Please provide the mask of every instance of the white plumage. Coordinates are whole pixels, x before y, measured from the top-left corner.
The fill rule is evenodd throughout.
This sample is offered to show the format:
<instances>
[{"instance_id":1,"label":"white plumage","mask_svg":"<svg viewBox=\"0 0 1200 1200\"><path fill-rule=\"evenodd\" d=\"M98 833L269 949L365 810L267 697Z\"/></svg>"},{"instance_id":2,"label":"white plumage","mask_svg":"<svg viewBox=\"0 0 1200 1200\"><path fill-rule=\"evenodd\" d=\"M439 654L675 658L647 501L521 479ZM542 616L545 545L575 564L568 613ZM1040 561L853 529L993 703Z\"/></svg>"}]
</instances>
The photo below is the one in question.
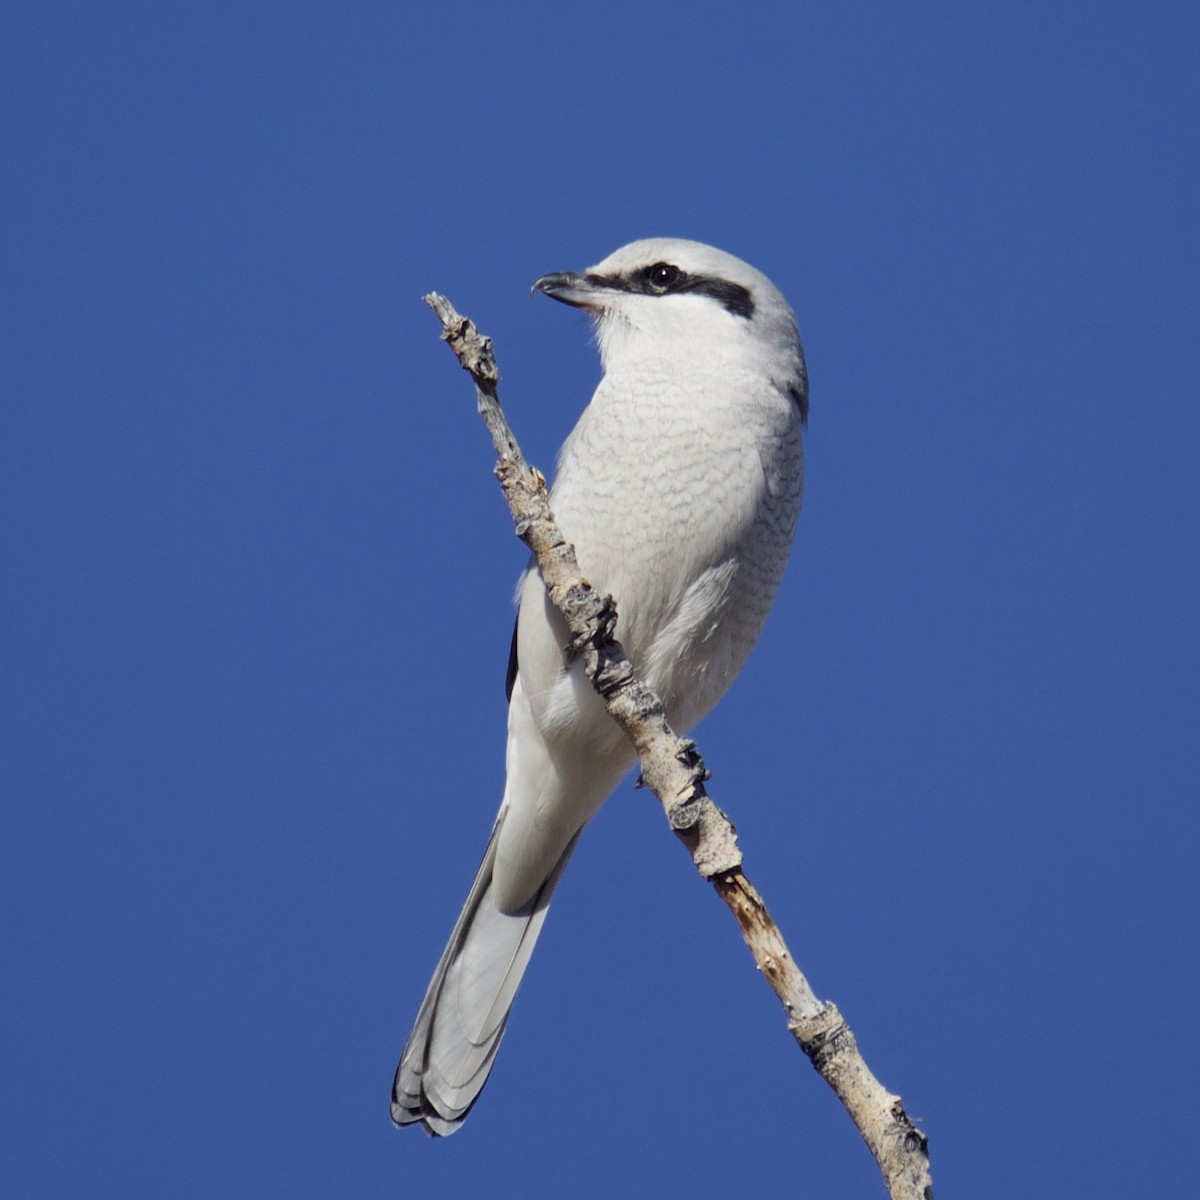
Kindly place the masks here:
<instances>
[{"instance_id":1,"label":"white plumage","mask_svg":"<svg viewBox=\"0 0 1200 1200\"><path fill-rule=\"evenodd\" d=\"M803 480L801 429L807 413L807 381L799 336L790 306L765 276L729 254L693 241L647 238L624 247L585 273L546 275L533 288L593 313L605 375L560 453L550 506L591 584L618 601L617 636L640 673L663 700L673 727L685 732L720 699L748 658L776 595L798 518ZM398 1124L421 1122L433 1134L455 1131L485 1084L515 995L559 876L583 827L634 763L633 749L592 689L580 661L566 658L567 631L550 603L535 565L520 582L504 796L480 870L426 994L395 1077L391 1115Z\"/></svg>"}]
</instances>

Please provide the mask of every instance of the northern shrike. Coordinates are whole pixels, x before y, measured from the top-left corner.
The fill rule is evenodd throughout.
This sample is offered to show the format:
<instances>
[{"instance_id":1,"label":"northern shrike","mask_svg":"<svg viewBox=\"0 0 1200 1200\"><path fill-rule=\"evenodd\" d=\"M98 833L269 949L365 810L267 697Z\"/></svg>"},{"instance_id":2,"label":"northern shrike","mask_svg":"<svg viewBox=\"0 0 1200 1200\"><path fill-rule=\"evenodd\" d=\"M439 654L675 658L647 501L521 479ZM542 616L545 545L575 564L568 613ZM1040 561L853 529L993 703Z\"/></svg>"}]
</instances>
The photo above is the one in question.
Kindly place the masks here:
<instances>
[{"instance_id":1,"label":"northern shrike","mask_svg":"<svg viewBox=\"0 0 1200 1200\"><path fill-rule=\"evenodd\" d=\"M735 257L692 240L652 239L633 242L583 273L545 274L532 289L591 313L605 374L560 453L549 503L588 580L618 603L617 633L635 668L660 696L676 731L687 731L720 699L748 659L779 588L799 514L803 481L802 431L808 407L806 368L794 314L767 277ZM518 585L519 610L510 663L506 788L483 861L425 996L395 1075L391 1113L396 1124L422 1123L431 1134L448 1135L460 1126L487 1080L513 1001L562 872L583 828L636 760L633 748L595 693L578 658L566 653L570 634L550 602L534 562Z\"/></svg>"}]
</instances>

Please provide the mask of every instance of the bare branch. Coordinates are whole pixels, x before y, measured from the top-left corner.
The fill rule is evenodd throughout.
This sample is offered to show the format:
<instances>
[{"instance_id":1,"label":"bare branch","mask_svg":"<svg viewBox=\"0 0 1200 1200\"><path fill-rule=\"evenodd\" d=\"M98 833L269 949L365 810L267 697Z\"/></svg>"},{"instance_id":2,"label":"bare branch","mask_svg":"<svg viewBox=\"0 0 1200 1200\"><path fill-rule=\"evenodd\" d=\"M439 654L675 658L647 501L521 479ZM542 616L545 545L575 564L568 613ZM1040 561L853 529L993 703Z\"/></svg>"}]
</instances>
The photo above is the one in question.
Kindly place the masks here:
<instances>
[{"instance_id":1,"label":"bare branch","mask_svg":"<svg viewBox=\"0 0 1200 1200\"><path fill-rule=\"evenodd\" d=\"M661 802L669 824L736 919L754 959L788 1014L788 1029L816 1069L837 1094L878 1163L893 1200L933 1200L926 1137L907 1116L899 1097L887 1091L869 1071L848 1025L833 1004L819 1000L796 965L763 901L742 871L742 856L732 823L708 796L703 783L709 774L695 744L672 731L660 700L640 679L614 634L617 612L612 597L599 595L583 577L573 549L552 518L544 476L526 462L501 408L497 391L499 376L490 341L444 297L432 292L424 298L443 324L443 337L475 382L478 409L489 430L499 459L495 469L511 511L517 532L535 554L551 600L564 619L594 687L637 749L644 781Z\"/></svg>"}]
</instances>

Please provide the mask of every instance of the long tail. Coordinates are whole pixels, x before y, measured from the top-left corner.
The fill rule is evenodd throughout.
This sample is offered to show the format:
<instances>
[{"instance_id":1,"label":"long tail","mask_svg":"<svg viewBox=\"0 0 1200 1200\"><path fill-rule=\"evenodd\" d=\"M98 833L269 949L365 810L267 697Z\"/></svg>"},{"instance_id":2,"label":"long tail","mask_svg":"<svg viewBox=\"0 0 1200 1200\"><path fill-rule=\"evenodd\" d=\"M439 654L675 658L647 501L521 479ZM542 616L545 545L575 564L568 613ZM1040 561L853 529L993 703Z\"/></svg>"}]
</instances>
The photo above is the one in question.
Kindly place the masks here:
<instances>
[{"instance_id":1,"label":"long tail","mask_svg":"<svg viewBox=\"0 0 1200 1200\"><path fill-rule=\"evenodd\" d=\"M432 1135L448 1135L458 1128L484 1088L503 1034L511 1006L545 919L550 898L578 837L573 839L539 890L523 908L512 914L502 913L492 900L492 876L498 836L504 815L500 814L470 893L432 978L398 1066L393 1086L391 1117L398 1126L420 1121Z\"/></svg>"}]
</instances>

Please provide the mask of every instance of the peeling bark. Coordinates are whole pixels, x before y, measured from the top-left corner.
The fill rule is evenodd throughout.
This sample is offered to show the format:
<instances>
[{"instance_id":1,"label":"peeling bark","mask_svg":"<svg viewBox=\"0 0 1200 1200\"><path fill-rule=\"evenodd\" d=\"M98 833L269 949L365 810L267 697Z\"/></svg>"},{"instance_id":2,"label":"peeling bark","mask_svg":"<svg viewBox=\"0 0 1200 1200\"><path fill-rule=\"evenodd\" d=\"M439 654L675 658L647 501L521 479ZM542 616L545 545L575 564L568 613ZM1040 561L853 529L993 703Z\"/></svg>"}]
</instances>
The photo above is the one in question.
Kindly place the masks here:
<instances>
[{"instance_id":1,"label":"peeling bark","mask_svg":"<svg viewBox=\"0 0 1200 1200\"><path fill-rule=\"evenodd\" d=\"M443 324L442 336L475 383L478 409L492 437L498 458L495 471L511 510L517 532L535 554L551 600L564 619L594 687L637 749L643 780L660 801L671 828L732 913L759 968L784 1007L793 1038L844 1105L879 1166L893 1200L933 1200L926 1138L905 1112L899 1096L889 1093L869 1071L849 1027L834 1004L819 1000L797 966L762 899L742 871L742 856L732 823L709 797L704 785L709 776L695 743L673 732L660 701L640 679L615 636L616 606L611 596L599 595L581 575L574 549L553 521L544 476L526 462L501 408L496 390L499 377L490 340L444 298L433 292L424 298Z\"/></svg>"}]
</instances>

